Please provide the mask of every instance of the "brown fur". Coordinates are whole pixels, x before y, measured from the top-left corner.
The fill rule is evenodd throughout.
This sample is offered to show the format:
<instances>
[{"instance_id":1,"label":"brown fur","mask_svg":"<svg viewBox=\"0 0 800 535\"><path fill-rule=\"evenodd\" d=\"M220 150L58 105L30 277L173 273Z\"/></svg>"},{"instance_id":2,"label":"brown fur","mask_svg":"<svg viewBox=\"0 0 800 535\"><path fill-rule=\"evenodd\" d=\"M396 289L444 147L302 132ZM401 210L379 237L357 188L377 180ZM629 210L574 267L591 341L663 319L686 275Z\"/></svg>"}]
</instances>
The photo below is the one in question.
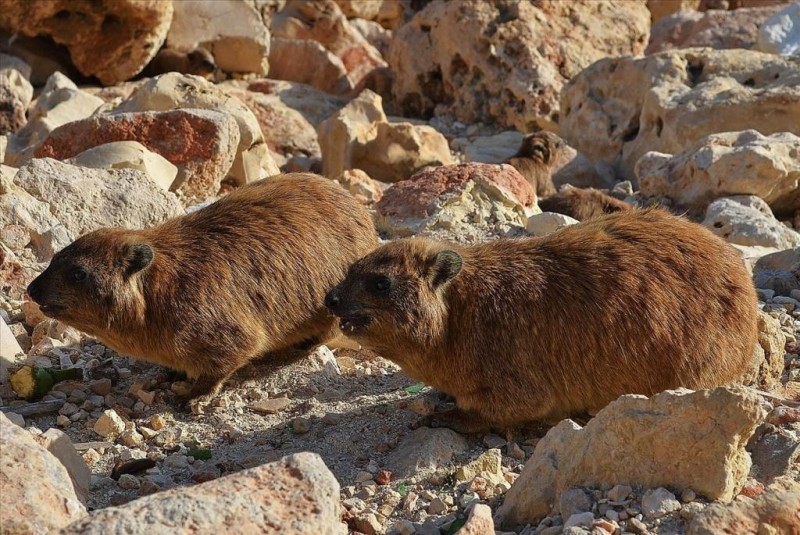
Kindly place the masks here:
<instances>
[{"instance_id":1,"label":"brown fur","mask_svg":"<svg viewBox=\"0 0 800 535\"><path fill-rule=\"evenodd\" d=\"M554 194L556 190L552 180L552 167L557 161L558 152L565 146L565 142L558 136L552 132L542 131L525 136L516 154L504 162L516 168L520 173L534 188L538 197L544 197Z\"/></svg>"},{"instance_id":2,"label":"brown fur","mask_svg":"<svg viewBox=\"0 0 800 535\"><path fill-rule=\"evenodd\" d=\"M600 191L592 188L567 188L545 199L540 199L538 205L542 211L560 213L571 217L579 221L583 221L606 214L630 210L632 207L626 203Z\"/></svg>"},{"instance_id":3,"label":"brown fur","mask_svg":"<svg viewBox=\"0 0 800 535\"><path fill-rule=\"evenodd\" d=\"M421 239L400 240L384 245L352 266L345 280L327 295L326 304L341 319L342 332L400 365L412 377L455 397L459 409L450 415L448 425L462 431L483 430L485 422L506 428L529 421L546 421L593 412L625 393L651 394L674 387L707 388L736 381L748 368L756 341L756 295L746 269L734 249L702 227L656 208L611 214L560 230L546 237L496 241L469 247Z\"/></svg>"},{"instance_id":4,"label":"brown fur","mask_svg":"<svg viewBox=\"0 0 800 535\"><path fill-rule=\"evenodd\" d=\"M28 287L29 296L41 305L45 313L94 336L117 351L179 370L197 380L191 398L215 392L220 384L237 369L258 356L270 363L296 357L297 351L335 336L339 331L323 304L325 293L343 278L349 265L377 246L377 236L369 213L339 185L318 176L298 173L279 176L244 186L206 208L146 230L103 229L85 235L54 256L50 266ZM89 275L82 281L73 280L80 267Z\"/></svg>"}]
</instances>

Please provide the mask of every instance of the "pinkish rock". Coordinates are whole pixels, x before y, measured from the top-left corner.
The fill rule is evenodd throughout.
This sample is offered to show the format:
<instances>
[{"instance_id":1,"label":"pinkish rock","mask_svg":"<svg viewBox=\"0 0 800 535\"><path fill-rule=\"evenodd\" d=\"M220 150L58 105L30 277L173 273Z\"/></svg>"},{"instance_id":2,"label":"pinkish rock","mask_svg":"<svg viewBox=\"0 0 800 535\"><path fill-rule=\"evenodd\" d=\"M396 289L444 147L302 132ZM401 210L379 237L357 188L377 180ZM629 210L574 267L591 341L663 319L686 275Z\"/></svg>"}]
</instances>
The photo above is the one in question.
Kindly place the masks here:
<instances>
[{"instance_id":1,"label":"pinkish rock","mask_svg":"<svg viewBox=\"0 0 800 535\"><path fill-rule=\"evenodd\" d=\"M186 109L172 111L123 113L95 116L63 125L52 132L47 139L34 153L37 158L47 157L63 160L71 158L92 147L116 141L137 141L153 152L159 154L178 167L178 175L171 188L189 198L203 199L217 194L221 182L232 166L239 142L239 128L231 115L209 110Z\"/></svg>"},{"instance_id":2,"label":"pinkish rock","mask_svg":"<svg viewBox=\"0 0 800 535\"><path fill-rule=\"evenodd\" d=\"M758 38L758 30L764 21L782 9L783 5L737 9L729 11L719 10L711 10L703 13L695 11L680 11L662 19L653 25L651 31L650 42L646 51L647 54L678 48L701 47L709 47L717 49L753 48Z\"/></svg>"},{"instance_id":3,"label":"pinkish rock","mask_svg":"<svg viewBox=\"0 0 800 535\"><path fill-rule=\"evenodd\" d=\"M0 411L0 485L3 503L0 509L0 533L41 534L55 532L85 515L86 510L77 497L67 469L49 452L35 441L31 433L13 423Z\"/></svg>"},{"instance_id":4,"label":"pinkish rock","mask_svg":"<svg viewBox=\"0 0 800 535\"><path fill-rule=\"evenodd\" d=\"M499 223L524 225L527 219L526 210L535 210L537 198L533 188L518 171L509 165L498 165L469 163L458 165L423 169L408 179L395 184L384 192L384 196L376 206L379 228L401 235L411 234L438 228L452 230L463 225L478 223L492 226ZM499 216L502 221L494 221Z\"/></svg>"}]
</instances>

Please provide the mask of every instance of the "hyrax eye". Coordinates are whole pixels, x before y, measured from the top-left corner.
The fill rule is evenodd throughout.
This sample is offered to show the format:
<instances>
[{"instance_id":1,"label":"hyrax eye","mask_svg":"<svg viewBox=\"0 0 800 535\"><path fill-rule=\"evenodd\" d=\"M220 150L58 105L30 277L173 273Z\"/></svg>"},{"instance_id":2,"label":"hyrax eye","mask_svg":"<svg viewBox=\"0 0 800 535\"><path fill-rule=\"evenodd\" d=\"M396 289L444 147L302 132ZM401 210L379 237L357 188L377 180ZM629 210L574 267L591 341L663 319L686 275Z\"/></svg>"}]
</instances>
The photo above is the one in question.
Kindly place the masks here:
<instances>
[{"instance_id":1,"label":"hyrax eye","mask_svg":"<svg viewBox=\"0 0 800 535\"><path fill-rule=\"evenodd\" d=\"M382 294L388 292L391 288L391 281L388 277L382 276L378 276L373 282L373 288L376 293Z\"/></svg>"},{"instance_id":2,"label":"hyrax eye","mask_svg":"<svg viewBox=\"0 0 800 535\"><path fill-rule=\"evenodd\" d=\"M71 278L76 282L80 282L86 280L88 276L88 271L81 267L79 267L74 269L71 273Z\"/></svg>"}]
</instances>

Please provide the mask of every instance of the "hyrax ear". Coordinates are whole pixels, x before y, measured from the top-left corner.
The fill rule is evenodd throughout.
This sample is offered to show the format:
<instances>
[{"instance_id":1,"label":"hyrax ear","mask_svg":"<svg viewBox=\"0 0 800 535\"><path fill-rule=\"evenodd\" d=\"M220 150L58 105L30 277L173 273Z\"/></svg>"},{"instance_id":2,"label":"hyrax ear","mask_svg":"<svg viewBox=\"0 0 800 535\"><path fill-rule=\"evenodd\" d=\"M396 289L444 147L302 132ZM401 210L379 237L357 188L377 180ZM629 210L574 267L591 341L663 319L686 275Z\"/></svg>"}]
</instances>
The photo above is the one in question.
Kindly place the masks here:
<instances>
[{"instance_id":1,"label":"hyrax ear","mask_svg":"<svg viewBox=\"0 0 800 535\"><path fill-rule=\"evenodd\" d=\"M128 252L127 259L126 276L130 276L146 268L153 261L155 254L151 246L146 244L136 244L130 246Z\"/></svg>"},{"instance_id":2,"label":"hyrax ear","mask_svg":"<svg viewBox=\"0 0 800 535\"><path fill-rule=\"evenodd\" d=\"M429 277L433 288L438 288L445 284L449 283L452 279L456 277L461 270L463 265L463 259L460 254L453 250L445 249L435 254L431 260L431 267L429 273Z\"/></svg>"}]
</instances>

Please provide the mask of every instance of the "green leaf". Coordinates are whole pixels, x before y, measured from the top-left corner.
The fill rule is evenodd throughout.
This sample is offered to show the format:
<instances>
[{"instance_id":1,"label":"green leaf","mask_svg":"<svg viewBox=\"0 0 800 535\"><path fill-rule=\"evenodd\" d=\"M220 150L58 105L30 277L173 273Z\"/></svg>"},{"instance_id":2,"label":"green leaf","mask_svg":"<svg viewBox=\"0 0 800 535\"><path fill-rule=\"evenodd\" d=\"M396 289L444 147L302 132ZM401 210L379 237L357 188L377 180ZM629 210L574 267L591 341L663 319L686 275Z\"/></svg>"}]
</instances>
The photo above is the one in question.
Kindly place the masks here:
<instances>
[{"instance_id":1,"label":"green leaf","mask_svg":"<svg viewBox=\"0 0 800 535\"><path fill-rule=\"evenodd\" d=\"M187 455L192 457L197 460L208 460L212 458L212 453L209 449L201 448L193 448L188 450Z\"/></svg>"},{"instance_id":2,"label":"green leaf","mask_svg":"<svg viewBox=\"0 0 800 535\"><path fill-rule=\"evenodd\" d=\"M425 384L421 383L418 383L404 388L404 391L409 394L417 394L421 392L425 387Z\"/></svg>"},{"instance_id":3,"label":"green leaf","mask_svg":"<svg viewBox=\"0 0 800 535\"><path fill-rule=\"evenodd\" d=\"M406 483L401 483L397 485L396 490L401 496L405 497L408 493L408 487Z\"/></svg>"}]
</instances>

